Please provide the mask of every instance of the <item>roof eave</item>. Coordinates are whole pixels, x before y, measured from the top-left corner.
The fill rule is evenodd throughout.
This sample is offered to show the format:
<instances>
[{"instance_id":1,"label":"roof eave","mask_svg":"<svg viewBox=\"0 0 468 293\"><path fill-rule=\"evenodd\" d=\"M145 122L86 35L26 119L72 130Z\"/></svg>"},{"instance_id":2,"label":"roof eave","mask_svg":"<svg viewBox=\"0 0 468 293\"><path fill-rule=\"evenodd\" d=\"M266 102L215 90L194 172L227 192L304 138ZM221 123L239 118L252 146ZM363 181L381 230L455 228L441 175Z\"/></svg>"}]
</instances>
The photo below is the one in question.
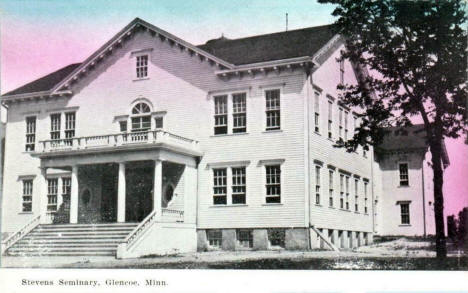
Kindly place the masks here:
<instances>
[{"instance_id":1,"label":"roof eave","mask_svg":"<svg viewBox=\"0 0 468 293\"><path fill-rule=\"evenodd\" d=\"M48 91L43 91L28 93L12 95L4 95L0 97L1 104L18 101L29 100L40 98L55 96L60 96L71 95L72 91L68 90L52 92L51 90L46 90Z\"/></svg>"}]
</instances>

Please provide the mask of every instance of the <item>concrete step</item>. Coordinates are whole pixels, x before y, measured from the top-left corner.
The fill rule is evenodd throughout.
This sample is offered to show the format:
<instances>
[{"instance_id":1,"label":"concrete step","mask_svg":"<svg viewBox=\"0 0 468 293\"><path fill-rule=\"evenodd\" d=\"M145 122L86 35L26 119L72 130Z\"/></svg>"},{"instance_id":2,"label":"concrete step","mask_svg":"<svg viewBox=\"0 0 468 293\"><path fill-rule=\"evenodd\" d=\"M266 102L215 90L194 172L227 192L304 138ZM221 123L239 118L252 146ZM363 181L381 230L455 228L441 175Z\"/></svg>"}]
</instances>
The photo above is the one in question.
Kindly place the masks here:
<instances>
[{"instance_id":1,"label":"concrete step","mask_svg":"<svg viewBox=\"0 0 468 293\"><path fill-rule=\"evenodd\" d=\"M12 255L32 256L59 255L65 256L70 255L78 256L85 255L115 255L117 248L138 224L136 223L108 223L106 224L76 224L40 225L28 234L22 239L10 248L8 249L7 254Z\"/></svg>"},{"instance_id":2,"label":"concrete step","mask_svg":"<svg viewBox=\"0 0 468 293\"><path fill-rule=\"evenodd\" d=\"M53 229L58 228L86 228L93 227L97 228L114 227L135 227L140 223L99 223L95 224L42 224L37 227L40 228Z\"/></svg>"},{"instance_id":3,"label":"concrete step","mask_svg":"<svg viewBox=\"0 0 468 293\"><path fill-rule=\"evenodd\" d=\"M43 251L45 252L22 252L24 253L18 252L8 252L8 255L15 256L115 256L116 253L115 250L112 251L88 252L84 251L79 252L59 251L49 252Z\"/></svg>"},{"instance_id":4,"label":"concrete step","mask_svg":"<svg viewBox=\"0 0 468 293\"><path fill-rule=\"evenodd\" d=\"M78 243L74 242L76 243L49 243L45 244L41 243L27 244L21 244L15 245L15 249L20 248L33 248L40 249L44 248L71 247L79 248L84 247L112 247L116 248L120 243L109 243L105 242L101 243Z\"/></svg>"},{"instance_id":5,"label":"concrete step","mask_svg":"<svg viewBox=\"0 0 468 293\"><path fill-rule=\"evenodd\" d=\"M103 243L114 243L118 244L123 242L124 238L108 239L110 238L100 239L101 238L90 239L86 238L82 239L64 239L58 238L60 239L39 239L21 240L16 243L17 245L38 244L45 245L59 243L94 243L98 244Z\"/></svg>"},{"instance_id":6,"label":"concrete step","mask_svg":"<svg viewBox=\"0 0 468 293\"><path fill-rule=\"evenodd\" d=\"M78 231L56 232L49 232L33 231L29 233L29 236L53 236L62 237L80 235L127 235L132 231Z\"/></svg>"},{"instance_id":7,"label":"concrete step","mask_svg":"<svg viewBox=\"0 0 468 293\"><path fill-rule=\"evenodd\" d=\"M48 228L44 228L40 227L41 228L34 229L34 232L50 232L54 233L69 232L94 232L109 231L113 231L120 232L118 231L130 232L135 228L133 227L116 227L96 228L92 227L88 228L80 228L82 227L74 228L56 228L52 229Z\"/></svg>"}]
</instances>

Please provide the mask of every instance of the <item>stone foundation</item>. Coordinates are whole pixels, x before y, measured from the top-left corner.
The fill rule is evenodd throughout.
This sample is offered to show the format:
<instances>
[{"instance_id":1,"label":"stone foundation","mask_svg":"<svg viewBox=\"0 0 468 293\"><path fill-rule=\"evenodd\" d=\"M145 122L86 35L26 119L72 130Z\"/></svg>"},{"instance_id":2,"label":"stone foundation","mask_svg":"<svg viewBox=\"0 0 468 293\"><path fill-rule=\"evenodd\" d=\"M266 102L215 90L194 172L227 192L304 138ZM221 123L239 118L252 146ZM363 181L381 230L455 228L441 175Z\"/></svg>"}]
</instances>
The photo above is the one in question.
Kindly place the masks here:
<instances>
[{"instance_id":1,"label":"stone foundation","mask_svg":"<svg viewBox=\"0 0 468 293\"><path fill-rule=\"evenodd\" d=\"M290 250L328 249L330 249L323 239L312 229L304 228L285 228L285 249ZM318 230L332 243L337 247L341 249L349 249L368 244L372 244L373 240L373 233L367 232L365 236L364 232L319 228ZM197 251L203 251L221 249L226 251L245 250L250 248L241 247L238 243L237 238L237 229L219 229L222 234L222 239L220 247L209 247L206 229L197 230ZM267 250L272 249L268 236L268 229L251 229L253 241L252 250Z\"/></svg>"}]
</instances>

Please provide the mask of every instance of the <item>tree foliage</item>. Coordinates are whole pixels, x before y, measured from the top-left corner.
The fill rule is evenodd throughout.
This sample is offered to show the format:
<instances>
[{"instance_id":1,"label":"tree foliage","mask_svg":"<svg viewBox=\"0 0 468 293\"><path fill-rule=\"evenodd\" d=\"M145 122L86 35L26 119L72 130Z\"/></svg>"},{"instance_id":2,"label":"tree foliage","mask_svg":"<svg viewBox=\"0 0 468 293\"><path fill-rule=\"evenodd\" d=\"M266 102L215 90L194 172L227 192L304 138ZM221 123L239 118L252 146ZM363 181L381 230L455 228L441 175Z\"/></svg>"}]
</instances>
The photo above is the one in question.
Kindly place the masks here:
<instances>
[{"instance_id":1,"label":"tree foliage","mask_svg":"<svg viewBox=\"0 0 468 293\"><path fill-rule=\"evenodd\" d=\"M350 151L354 150L361 144L366 150L369 144L374 145L381 143L385 133L385 128L391 126L408 126L417 118L423 121L432 158L432 165L434 172L434 200L436 219L436 243L438 255L443 257L446 253L443 226L443 167L441 163L444 137L457 138L467 129L466 119L467 93L466 83L467 67L467 41L465 3L461 0L398 1L384 0L319 0L320 3L329 3L337 5L332 14L338 18L336 25L337 31L345 38L346 50L342 52L342 58L350 60L355 67L360 82L356 85L339 85L342 94L341 99L344 104L355 109L361 122L357 128L354 137L342 145Z\"/></svg>"}]
</instances>

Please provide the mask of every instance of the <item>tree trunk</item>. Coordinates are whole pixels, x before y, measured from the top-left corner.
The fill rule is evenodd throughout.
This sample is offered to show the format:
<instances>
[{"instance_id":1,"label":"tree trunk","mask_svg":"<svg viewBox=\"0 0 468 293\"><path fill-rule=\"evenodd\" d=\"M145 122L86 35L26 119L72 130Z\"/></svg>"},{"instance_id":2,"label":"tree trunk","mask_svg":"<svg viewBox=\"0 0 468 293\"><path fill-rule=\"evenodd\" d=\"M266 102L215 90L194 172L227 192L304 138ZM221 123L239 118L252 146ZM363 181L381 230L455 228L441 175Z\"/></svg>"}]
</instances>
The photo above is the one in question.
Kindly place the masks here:
<instances>
[{"instance_id":1,"label":"tree trunk","mask_svg":"<svg viewBox=\"0 0 468 293\"><path fill-rule=\"evenodd\" d=\"M434 206L435 216L436 238L436 250L437 258L445 258L447 254L446 242L444 224L444 217L443 180L443 171L444 173L442 162L442 139L435 138L430 145L430 149L432 157L433 178L434 188Z\"/></svg>"}]
</instances>

